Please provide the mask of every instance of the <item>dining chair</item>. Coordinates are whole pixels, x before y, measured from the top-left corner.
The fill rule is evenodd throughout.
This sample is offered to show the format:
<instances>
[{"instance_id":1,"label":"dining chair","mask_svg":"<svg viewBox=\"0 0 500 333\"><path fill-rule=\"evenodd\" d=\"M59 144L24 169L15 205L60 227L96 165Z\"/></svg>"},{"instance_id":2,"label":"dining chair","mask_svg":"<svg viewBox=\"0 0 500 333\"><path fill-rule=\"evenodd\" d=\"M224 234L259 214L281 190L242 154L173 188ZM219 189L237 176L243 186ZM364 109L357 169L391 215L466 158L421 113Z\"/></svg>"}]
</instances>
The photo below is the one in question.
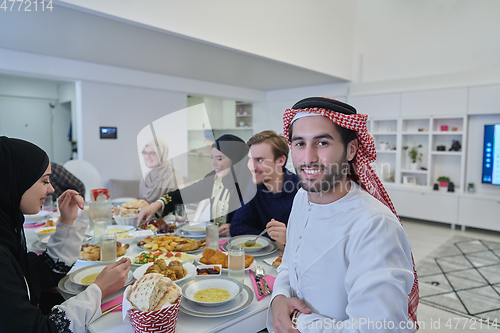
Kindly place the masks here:
<instances>
[{"instance_id":1,"label":"dining chair","mask_svg":"<svg viewBox=\"0 0 500 333\"><path fill-rule=\"evenodd\" d=\"M85 201L90 201L90 190L102 187L101 178L100 174L96 168L92 164L87 161L83 160L68 160L63 166L77 178L84 183L85 187Z\"/></svg>"}]
</instances>

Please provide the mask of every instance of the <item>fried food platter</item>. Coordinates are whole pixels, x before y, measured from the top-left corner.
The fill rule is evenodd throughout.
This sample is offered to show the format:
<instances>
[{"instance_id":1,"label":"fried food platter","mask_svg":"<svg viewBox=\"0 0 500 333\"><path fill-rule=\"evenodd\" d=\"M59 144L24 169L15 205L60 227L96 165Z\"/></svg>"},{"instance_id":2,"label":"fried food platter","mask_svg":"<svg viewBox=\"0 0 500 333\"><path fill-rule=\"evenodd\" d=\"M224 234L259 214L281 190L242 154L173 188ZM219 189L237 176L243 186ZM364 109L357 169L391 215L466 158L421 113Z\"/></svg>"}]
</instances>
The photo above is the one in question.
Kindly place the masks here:
<instances>
[{"instance_id":1,"label":"fried food platter","mask_svg":"<svg viewBox=\"0 0 500 333\"><path fill-rule=\"evenodd\" d=\"M220 251L207 248L204 251L201 258L197 262L201 264L211 265L215 265L220 264L223 271L227 271L228 267L228 257L226 253ZM249 255L245 255L245 270L253 269L256 265L256 263L253 256Z\"/></svg>"},{"instance_id":2,"label":"fried food platter","mask_svg":"<svg viewBox=\"0 0 500 333\"><path fill-rule=\"evenodd\" d=\"M150 251L157 251L168 252L172 251L190 253L196 252L204 248L206 243L205 239L199 240L177 236L172 235L168 233L164 235L153 235L143 239L137 243L138 247L145 250Z\"/></svg>"},{"instance_id":3,"label":"fried food platter","mask_svg":"<svg viewBox=\"0 0 500 333\"><path fill-rule=\"evenodd\" d=\"M82 244L79 257L77 260L88 262L100 262L100 249L99 244ZM122 244L121 242L117 242L117 258L125 255L131 254L132 250L128 244Z\"/></svg>"}]
</instances>

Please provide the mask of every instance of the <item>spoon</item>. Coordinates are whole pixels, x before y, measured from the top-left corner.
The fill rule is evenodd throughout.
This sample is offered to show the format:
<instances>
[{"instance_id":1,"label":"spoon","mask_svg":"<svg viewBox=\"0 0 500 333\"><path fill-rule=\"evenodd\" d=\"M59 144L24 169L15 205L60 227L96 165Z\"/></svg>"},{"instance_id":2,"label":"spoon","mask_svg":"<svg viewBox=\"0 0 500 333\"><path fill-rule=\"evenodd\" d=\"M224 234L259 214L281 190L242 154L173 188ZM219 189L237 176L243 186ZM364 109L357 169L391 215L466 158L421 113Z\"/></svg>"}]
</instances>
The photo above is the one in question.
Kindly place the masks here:
<instances>
[{"instance_id":1,"label":"spoon","mask_svg":"<svg viewBox=\"0 0 500 333\"><path fill-rule=\"evenodd\" d=\"M252 240L253 239L248 240L244 243L245 247L251 247L255 245L256 244L256 240L265 233L267 232L268 228L267 228L263 230L256 238Z\"/></svg>"},{"instance_id":2,"label":"spoon","mask_svg":"<svg viewBox=\"0 0 500 333\"><path fill-rule=\"evenodd\" d=\"M272 291L264 277L265 277L265 271L261 266L257 266L255 269L256 275L262 281L264 285L265 293L269 295L270 293L271 295Z\"/></svg>"}]
</instances>

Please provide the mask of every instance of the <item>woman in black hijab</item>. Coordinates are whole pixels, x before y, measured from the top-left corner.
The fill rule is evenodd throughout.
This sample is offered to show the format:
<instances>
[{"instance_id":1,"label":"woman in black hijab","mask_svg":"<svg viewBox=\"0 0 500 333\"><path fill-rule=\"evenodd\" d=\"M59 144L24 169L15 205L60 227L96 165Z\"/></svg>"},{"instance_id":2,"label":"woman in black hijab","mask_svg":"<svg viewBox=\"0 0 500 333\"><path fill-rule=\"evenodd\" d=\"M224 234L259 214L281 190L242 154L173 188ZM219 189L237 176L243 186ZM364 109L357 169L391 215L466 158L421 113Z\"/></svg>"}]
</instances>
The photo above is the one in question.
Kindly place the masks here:
<instances>
[{"instance_id":1,"label":"woman in black hijab","mask_svg":"<svg viewBox=\"0 0 500 333\"><path fill-rule=\"evenodd\" d=\"M170 192L163 196L157 201L146 207L141 208L138 219L139 223L150 218L154 214L159 212L162 217L175 210L175 204L190 203L197 203L207 198L210 198L211 206L211 220L220 226L225 223L230 223L236 209L240 207L251 199L252 193L255 194L255 186L251 180L251 175L247 166L247 160L248 148L245 142L237 136L227 134L220 137L213 143L211 151L212 155L212 166L215 170L208 174L201 180L183 189ZM229 227L226 234L222 232L223 228L219 228L221 236L229 236Z\"/></svg>"},{"instance_id":2,"label":"woman in black hijab","mask_svg":"<svg viewBox=\"0 0 500 333\"><path fill-rule=\"evenodd\" d=\"M70 270L78 255L86 227L86 223L77 219L78 207L83 208L83 198L75 191L69 190L60 195L59 202L61 216L56 228L47 245L47 250L40 256L28 252L23 228L24 214L37 214L47 195L54 192L49 180L51 169L48 157L45 152L38 147L26 141L4 137L0 137L0 273L0 294L2 298L0 305L0 332L84 332L86 323L101 316L100 307L101 298L123 287L130 263L127 259L110 265L100 274L96 283L77 296L53 308L49 316L44 316L38 307L42 290L55 287L60 279Z\"/></svg>"}]
</instances>

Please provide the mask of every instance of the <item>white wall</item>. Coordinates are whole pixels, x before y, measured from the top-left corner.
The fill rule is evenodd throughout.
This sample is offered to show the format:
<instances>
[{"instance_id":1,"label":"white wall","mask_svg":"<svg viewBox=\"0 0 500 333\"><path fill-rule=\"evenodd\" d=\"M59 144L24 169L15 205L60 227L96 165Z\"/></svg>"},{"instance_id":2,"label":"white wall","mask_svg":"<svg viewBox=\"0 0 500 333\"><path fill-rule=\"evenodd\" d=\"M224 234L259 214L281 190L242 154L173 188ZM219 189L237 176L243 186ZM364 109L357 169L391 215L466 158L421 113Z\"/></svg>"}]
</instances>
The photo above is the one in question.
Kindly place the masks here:
<instances>
[{"instance_id":1,"label":"white wall","mask_svg":"<svg viewBox=\"0 0 500 333\"><path fill-rule=\"evenodd\" d=\"M0 76L0 135L23 139L34 143L46 151L51 161L62 164L71 157L71 144L68 139L69 126L72 112L59 103L59 82L10 76ZM48 104L54 105L52 109Z\"/></svg>"},{"instance_id":2,"label":"white wall","mask_svg":"<svg viewBox=\"0 0 500 333\"><path fill-rule=\"evenodd\" d=\"M500 67L500 43L497 42L500 35L500 3L496 0L430 0L412 1L390 0L357 0L357 12L355 36L353 82L372 82L470 71Z\"/></svg>"},{"instance_id":3,"label":"white wall","mask_svg":"<svg viewBox=\"0 0 500 333\"><path fill-rule=\"evenodd\" d=\"M237 50L347 79L351 79L352 56L355 16L355 0L274 0L234 1L228 0L206 1L201 0L189 1L148 1L146 5L143 1L99 0L62 0L55 3L80 7L109 16L185 36Z\"/></svg>"},{"instance_id":4,"label":"white wall","mask_svg":"<svg viewBox=\"0 0 500 333\"><path fill-rule=\"evenodd\" d=\"M109 179L123 179L127 180L140 179L141 173L137 145L137 136L142 129L161 117L187 107L187 94L172 92L88 81L81 81L81 137L79 137L79 148L82 152L82 158L95 166L100 173L105 187ZM171 139L165 138L172 154L175 154L175 148L187 152L187 120L173 124L170 128ZM99 126L108 126L117 127L117 139L99 139ZM183 173L183 168L179 168L179 172Z\"/></svg>"}]
</instances>

